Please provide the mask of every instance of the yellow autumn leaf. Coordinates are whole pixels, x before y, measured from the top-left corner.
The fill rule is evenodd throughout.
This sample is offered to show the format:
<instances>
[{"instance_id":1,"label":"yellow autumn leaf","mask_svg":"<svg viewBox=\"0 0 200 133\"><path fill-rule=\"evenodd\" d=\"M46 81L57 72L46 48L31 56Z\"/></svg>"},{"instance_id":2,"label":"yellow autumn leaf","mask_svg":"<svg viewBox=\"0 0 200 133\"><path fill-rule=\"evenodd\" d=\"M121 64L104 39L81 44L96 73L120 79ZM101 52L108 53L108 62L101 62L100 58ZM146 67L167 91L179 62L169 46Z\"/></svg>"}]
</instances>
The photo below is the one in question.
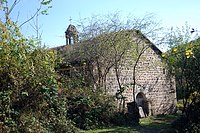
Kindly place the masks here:
<instances>
[{"instance_id":1,"label":"yellow autumn leaf","mask_svg":"<svg viewBox=\"0 0 200 133\"><path fill-rule=\"evenodd\" d=\"M192 50L190 49L185 52L192 53Z\"/></svg>"},{"instance_id":2,"label":"yellow autumn leaf","mask_svg":"<svg viewBox=\"0 0 200 133\"><path fill-rule=\"evenodd\" d=\"M163 52L162 55L163 59L165 56L165 54Z\"/></svg>"},{"instance_id":3,"label":"yellow autumn leaf","mask_svg":"<svg viewBox=\"0 0 200 133\"><path fill-rule=\"evenodd\" d=\"M172 51L177 52L177 48L173 48L175 49Z\"/></svg>"}]
</instances>

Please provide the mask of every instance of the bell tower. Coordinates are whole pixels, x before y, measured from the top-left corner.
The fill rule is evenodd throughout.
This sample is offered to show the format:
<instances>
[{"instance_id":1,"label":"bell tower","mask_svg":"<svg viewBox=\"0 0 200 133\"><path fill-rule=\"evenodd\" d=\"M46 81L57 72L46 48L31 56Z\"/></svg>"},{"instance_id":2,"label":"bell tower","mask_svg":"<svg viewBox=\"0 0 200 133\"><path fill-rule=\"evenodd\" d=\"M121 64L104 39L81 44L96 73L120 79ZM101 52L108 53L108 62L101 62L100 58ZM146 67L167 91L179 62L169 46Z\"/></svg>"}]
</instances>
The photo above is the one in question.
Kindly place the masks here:
<instances>
[{"instance_id":1,"label":"bell tower","mask_svg":"<svg viewBox=\"0 0 200 133\"><path fill-rule=\"evenodd\" d=\"M70 24L65 32L66 41L66 45L69 45L74 44L78 42L78 32L75 26L71 24Z\"/></svg>"}]
</instances>

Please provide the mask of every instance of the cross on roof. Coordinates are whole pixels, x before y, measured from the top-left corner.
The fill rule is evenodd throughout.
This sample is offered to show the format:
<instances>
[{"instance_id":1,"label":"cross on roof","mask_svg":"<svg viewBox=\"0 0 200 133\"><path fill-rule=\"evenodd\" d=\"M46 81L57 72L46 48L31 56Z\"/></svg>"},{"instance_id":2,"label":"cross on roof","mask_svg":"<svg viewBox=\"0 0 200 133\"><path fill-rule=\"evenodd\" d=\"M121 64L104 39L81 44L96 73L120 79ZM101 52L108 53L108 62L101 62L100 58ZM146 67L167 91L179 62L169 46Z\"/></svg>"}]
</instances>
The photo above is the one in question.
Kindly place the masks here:
<instances>
[{"instance_id":1,"label":"cross on roof","mask_svg":"<svg viewBox=\"0 0 200 133\"><path fill-rule=\"evenodd\" d=\"M69 20L71 25L72 19L70 15L70 19Z\"/></svg>"}]
</instances>

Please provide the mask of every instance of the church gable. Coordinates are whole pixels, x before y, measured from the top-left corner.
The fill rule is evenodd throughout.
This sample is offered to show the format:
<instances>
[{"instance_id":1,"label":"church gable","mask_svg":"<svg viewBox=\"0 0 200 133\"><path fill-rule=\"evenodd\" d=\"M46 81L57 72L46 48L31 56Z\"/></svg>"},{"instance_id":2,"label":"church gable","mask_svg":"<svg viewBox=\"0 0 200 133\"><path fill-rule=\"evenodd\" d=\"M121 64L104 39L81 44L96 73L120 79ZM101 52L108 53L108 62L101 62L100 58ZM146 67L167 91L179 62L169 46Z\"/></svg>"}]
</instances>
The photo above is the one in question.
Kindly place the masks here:
<instances>
[{"instance_id":1,"label":"church gable","mask_svg":"<svg viewBox=\"0 0 200 133\"><path fill-rule=\"evenodd\" d=\"M145 101L147 105L148 103L148 109L149 115L166 114L170 113L174 111L175 111L176 99L176 95L175 78L172 76L170 77L167 70L167 64L163 63L162 60L160 51L159 51L153 47L153 49L150 45L150 47L146 49L142 55L137 63L136 68L136 73L135 75L136 83L134 93L133 91L133 85L132 87L133 79L133 70L135 63L134 65L135 62L132 63L132 58L131 56L127 56L123 58L122 64L118 70L118 75L121 85L124 89L123 94L125 104L134 101L134 97L137 103L137 95L141 93L145 96ZM109 93L113 94L113 95L117 93L119 89L119 86L114 68L112 68L110 72L107 76L107 87L109 91ZM147 107L142 107L145 108Z\"/></svg>"}]
</instances>

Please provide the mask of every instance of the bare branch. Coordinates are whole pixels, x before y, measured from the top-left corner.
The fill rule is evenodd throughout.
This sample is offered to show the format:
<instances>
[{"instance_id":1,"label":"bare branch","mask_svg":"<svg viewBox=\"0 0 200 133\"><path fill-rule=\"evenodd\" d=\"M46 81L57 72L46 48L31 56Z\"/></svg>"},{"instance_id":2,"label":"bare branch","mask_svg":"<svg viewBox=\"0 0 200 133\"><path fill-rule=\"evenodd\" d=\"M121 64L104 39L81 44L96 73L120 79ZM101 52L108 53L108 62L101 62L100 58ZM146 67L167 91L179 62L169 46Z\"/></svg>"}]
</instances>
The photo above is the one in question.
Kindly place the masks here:
<instances>
[{"instance_id":1,"label":"bare branch","mask_svg":"<svg viewBox=\"0 0 200 133\"><path fill-rule=\"evenodd\" d=\"M41 4L40 6L35 13L35 14L28 19L19 26L19 28L20 28L25 24L32 20L39 12L41 9Z\"/></svg>"},{"instance_id":2,"label":"bare branch","mask_svg":"<svg viewBox=\"0 0 200 133\"><path fill-rule=\"evenodd\" d=\"M9 11L8 10L8 15L12 12L15 7L20 1L21 0L15 0L12 5Z\"/></svg>"}]
</instances>

